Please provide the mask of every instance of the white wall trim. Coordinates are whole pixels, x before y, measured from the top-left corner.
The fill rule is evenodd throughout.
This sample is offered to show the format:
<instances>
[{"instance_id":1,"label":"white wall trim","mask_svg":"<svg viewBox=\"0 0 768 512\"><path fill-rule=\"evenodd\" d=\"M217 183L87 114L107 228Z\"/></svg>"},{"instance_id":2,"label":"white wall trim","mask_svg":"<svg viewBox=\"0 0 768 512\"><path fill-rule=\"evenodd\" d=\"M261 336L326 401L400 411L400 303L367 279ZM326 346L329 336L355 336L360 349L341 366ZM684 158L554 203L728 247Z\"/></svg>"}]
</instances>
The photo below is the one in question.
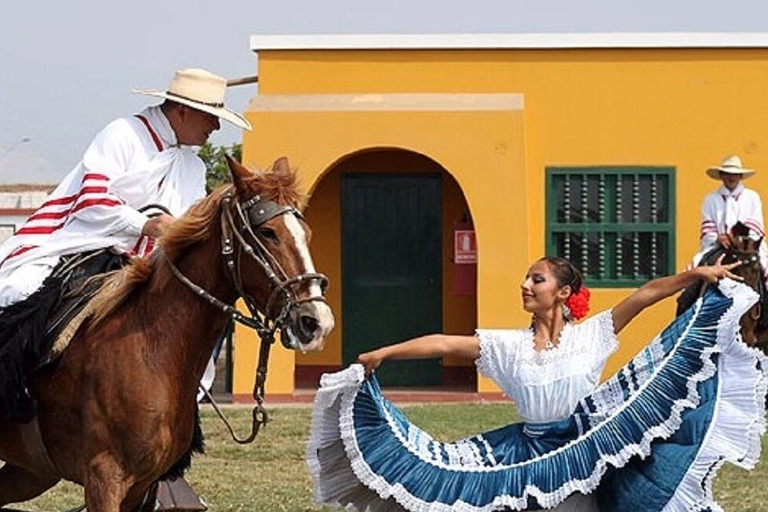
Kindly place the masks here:
<instances>
[{"instance_id":1,"label":"white wall trim","mask_svg":"<svg viewBox=\"0 0 768 512\"><path fill-rule=\"evenodd\" d=\"M523 94L318 94L296 95L277 95L259 94L251 102L249 110L279 112L357 111L469 111L524 110Z\"/></svg>"},{"instance_id":2,"label":"white wall trim","mask_svg":"<svg viewBox=\"0 0 768 512\"><path fill-rule=\"evenodd\" d=\"M694 32L645 32L641 33L562 33L502 34L357 34L315 35L251 35L250 40L251 51L272 50L355 50L378 49L547 49L588 48L768 48L768 32L742 32L720 33Z\"/></svg>"}]
</instances>

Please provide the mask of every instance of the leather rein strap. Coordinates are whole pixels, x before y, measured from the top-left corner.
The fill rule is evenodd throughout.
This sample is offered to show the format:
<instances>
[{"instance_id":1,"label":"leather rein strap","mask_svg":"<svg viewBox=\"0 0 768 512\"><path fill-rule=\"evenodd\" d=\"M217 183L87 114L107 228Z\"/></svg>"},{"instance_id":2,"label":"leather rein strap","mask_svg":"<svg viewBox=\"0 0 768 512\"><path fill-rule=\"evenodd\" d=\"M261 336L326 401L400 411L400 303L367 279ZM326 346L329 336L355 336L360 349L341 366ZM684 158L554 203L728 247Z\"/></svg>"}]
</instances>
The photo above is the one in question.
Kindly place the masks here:
<instances>
[{"instance_id":1,"label":"leather rein strap","mask_svg":"<svg viewBox=\"0 0 768 512\"><path fill-rule=\"evenodd\" d=\"M170 259L166 260L175 277L194 292L199 297L231 317L235 321L255 330L261 339L257 368L252 396L256 402L254 409L251 433L247 438L238 438L233 428L207 390L201 387L217 413L228 428L234 441L240 444L253 442L261 427L270 420L263 404L270 350L275 340L275 333L285 322L293 309L301 304L312 301L326 301L324 294L305 298L298 298L295 290L304 283L317 282L323 292L327 286L328 280L325 275L318 273L306 273L290 277L253 230L275 217L288 214L301 218L301 213L292 207L265 200L259 194L241 205L231 194L224 197L221 204L221 253L232 282L238 294L245 303L251 315L243 315L237 308L222 301L186 277ZM239 265L242 252L261 267L268 279L271 292L261 315L255 301L243 288ZM283 298L283 305L275 316L273 310L279 298Z\"/></svg>"}]
</instances>

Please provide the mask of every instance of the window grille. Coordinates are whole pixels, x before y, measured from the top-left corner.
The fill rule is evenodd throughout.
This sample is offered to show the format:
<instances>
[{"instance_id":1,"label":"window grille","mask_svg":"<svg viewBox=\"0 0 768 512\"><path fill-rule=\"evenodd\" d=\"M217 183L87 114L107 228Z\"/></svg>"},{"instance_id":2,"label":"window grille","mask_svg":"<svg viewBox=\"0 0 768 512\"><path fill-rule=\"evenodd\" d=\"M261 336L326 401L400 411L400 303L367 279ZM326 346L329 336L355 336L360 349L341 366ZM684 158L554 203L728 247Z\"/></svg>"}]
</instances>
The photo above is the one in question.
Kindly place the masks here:
<instances>
[{"instance_id":1,"label":"window grille","mask_svg":"<svg viewBox=\"0 0 768 512\"><path fill-rule=\"evenodd\" d=\"M675 257L674 218L674 169L667 167L608 167L566 168L555 167L546 169L546 254L561 256L570 260L583 274L587 285L595 287L636 287L649 279L673 273Z\"/></svg>"}]
</instances>

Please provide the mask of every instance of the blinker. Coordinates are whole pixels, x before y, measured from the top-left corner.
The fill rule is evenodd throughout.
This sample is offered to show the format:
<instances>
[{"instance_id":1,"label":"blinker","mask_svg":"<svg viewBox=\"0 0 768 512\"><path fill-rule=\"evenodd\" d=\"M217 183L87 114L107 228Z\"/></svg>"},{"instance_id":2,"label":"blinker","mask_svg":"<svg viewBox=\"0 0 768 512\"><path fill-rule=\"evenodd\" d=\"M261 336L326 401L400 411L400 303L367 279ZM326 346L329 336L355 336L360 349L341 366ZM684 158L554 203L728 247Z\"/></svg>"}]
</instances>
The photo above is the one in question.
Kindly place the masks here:
<instances>
[{"instance_id":1,"label":"blinker","mask_svg":"<svg viewBox=\"0 0 768 512\"><path fill-rule=\"evenodd\" d=\"M296 213L296 211L293 207L285 205L280 205L271 201L260 201L253 203L250 201L243 206L245 210L247 208L248 221L253 229L263 224L273 218L288 212Z\"/></svg>"}]
</instances>

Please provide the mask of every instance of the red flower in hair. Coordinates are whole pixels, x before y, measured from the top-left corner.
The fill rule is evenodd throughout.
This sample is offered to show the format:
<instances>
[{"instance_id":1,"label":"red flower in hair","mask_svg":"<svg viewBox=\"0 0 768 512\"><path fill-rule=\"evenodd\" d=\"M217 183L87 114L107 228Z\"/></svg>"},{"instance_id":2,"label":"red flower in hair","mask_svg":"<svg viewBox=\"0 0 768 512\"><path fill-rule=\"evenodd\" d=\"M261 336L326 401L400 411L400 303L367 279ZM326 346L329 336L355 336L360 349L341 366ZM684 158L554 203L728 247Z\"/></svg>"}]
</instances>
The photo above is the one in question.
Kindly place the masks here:
<instances>
[{"instance_id":1,"label":"red flower in hair","mask_svg":"<svg viewBox=\"0 0 768 512\"><path fill-rule=\"evenodd\" d=\"M565 302L565 305L570 309L571 317L575 320L579 320L585 317L589 311L590 290L586 286L581 286L578 293L572 293Z\"/></svg>"}]
</instances>

